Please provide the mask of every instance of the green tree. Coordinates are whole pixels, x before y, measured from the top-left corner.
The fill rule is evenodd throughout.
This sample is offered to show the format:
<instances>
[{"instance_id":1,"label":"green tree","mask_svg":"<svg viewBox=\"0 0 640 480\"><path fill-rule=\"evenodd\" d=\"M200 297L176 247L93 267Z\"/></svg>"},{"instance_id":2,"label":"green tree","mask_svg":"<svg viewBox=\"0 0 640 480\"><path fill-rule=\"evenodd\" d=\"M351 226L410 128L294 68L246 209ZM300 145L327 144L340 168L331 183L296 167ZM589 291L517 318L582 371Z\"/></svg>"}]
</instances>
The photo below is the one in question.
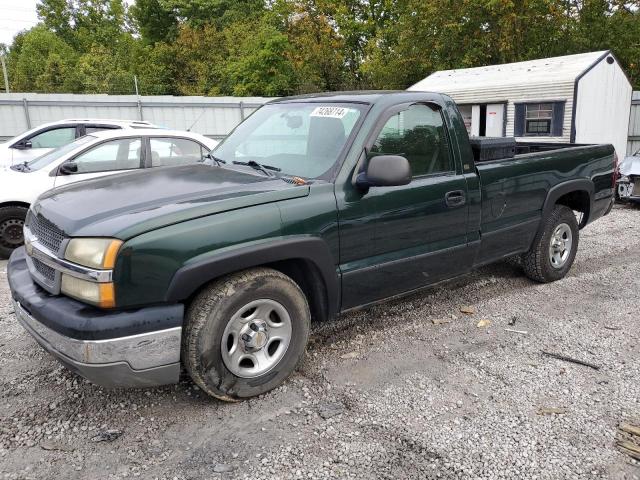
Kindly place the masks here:
<instances>
[{"instance_id":1,"label":"green tree","mask_svg":"<svg viewBox=\"0 0 640 480\"><path fill-rule=\"evenodd\" d=\"M154 44L161 41L170 42L176 39L178 31L178 21L176 13L169 7L159 0L137 0L130 8L130 14L135 23L143 41L149 44Z\"/></svg>"},{"instance_id":2,"label":"green tree","mask_svg":"<svg viewBox=\"0 0 640 480\"><path fill-rule=\"evenodd\" d=\"M291 57L297 78L298 92L302 93L337 90L343 87L345 74L344 40L340 37L332 25L332 21L323 10L316 0L279 0L274 4L273 13L280 30L287 35L291 48Z\"/></svg>"},{"instance_id":3,"label":"green tree","mask_svg":"<svg viewBox=\"0 0 640 480\"><path fill-rule=\"evenodd\" d=\"M59 36L42 26L38 26L18 35L10 52L8 64L9 64L11 88L15 91L29 91L56 92L73 91L72 84L65 75L74 68L77 56L72 47L65 43Z\"/></svg>"},{"instance_id":4,"label":"green tree","mask_svg":"<svg viewBox=\"0 0 640 480\"><path fill-rule=\"evenodd\" d=\"M225 81L228 85L227 89L231 94L240 96L247 95L279 96L292 94L297 92L297 78L292 58L293 52L287 36L268 23L261 21L259 25L234 24L225 30L229 55L224 69Z\"/></svg>"},{"instance_id":5,"label":"green tree","mask_svg":"<svg viewBox=\"0 0 640 480\"><path fill-rule=\"evenodd\" d=\"M371 88L404 88L436 70L512 62L596 50L612 49L636 86L640 85L640 0L190 0L41 0L37 8L42 23L16 37L7 54L13 90L132 93L134 75L138 76L140 92L152 94L251 95L277 95L324 90Z\"/></svg>"},{"instance_id":6,"label":"green tree","mask_svg":"<svg viewBox=\"0 0 640 480\"><path fill-rule=\"evenodd\" d=\"M90 51L82 55L78 60L75 72L77 81L82 84L84 93L130 94L134 92L134 80L132 74L122 67L121 63L116 60L111 52L107 48L100 46L93 46Z\"/></svg>"},{"instance_id":7,"label":"green tree","mask_svg":"<svg viewBox=\"0 0 640 480\"><path fill-rule=\"evenodd\" d=\"M206 25L215 25L218 29L239 21L254 19L260 17L265 11L265 0L160 0L163 6L170 11L175 12L178 17L182 22L195 27Z\"/></svg>"}]
</instances>

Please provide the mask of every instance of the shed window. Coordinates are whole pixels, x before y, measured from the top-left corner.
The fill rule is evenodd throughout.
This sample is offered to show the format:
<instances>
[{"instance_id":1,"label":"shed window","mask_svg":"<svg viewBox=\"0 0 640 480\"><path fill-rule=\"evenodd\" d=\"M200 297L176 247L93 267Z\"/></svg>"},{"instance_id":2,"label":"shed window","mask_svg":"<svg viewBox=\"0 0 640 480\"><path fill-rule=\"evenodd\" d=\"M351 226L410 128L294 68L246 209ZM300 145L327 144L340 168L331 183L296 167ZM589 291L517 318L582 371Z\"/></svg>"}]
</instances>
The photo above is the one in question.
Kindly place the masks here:
<instances>
[{"instance_id":1,"label":"shed window","mask_svg":"<svg viewBox=\"0 0 640 480\"><path fill-rule=\"evenodd\" d=\"M518 137L529 136L544 136L559 137L563 136L563 130L565 103L564 100L560 102L530 103L515 104L515 115L514 136Z\"/></svg>"},{"instance_id":2,"label":"shed window","mask_svg":"<svg viewBox=\"0 0 640 480\"><path fill-rule=\"evenodd\" d=\"M553 114L553 105L549 103L547 104L526 104L525 125L525 135L551 135L551 126Z\"/></svg>"}]
</instances>

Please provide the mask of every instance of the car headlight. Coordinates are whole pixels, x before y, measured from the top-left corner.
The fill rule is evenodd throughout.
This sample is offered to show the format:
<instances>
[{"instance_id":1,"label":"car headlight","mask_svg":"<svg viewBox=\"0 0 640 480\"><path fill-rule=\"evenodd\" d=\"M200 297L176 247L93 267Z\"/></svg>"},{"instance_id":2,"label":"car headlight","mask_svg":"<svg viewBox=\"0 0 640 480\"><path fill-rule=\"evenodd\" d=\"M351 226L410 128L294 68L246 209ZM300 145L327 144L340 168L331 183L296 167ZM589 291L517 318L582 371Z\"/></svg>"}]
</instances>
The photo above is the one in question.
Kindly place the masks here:
<instances>
[{"instance_id":1,"label":"car headlight","mask_svg":"<svg viewBox=\"0 0 640 480\"><path fill-rule=\"evenodd\" d=\"M627 176L624 175L619 177L619 182L625 183L629 183L630 182L630 178Z\"/></svg>"},{"instance_id":2,"label":"car headlight","mask_svg":"<svg viewBox=\"0 0 640 480\"><path fill-rule=\"evenodd\" d=\"M114 267L118 251L123 241L107 238L75 238L70 240L65 251L65 259L72 262L88 267L98 269L110 269Z\"/></svg>"},{"instance_id":3,"label":"car headlight","mask_svg":"<svg viewBox=\"0 0 640 480\"><path fill-rule=\"evenodd\" d=\"M99 270L108 270L114 268L118 252L123 242L117 239L103 238L74 238L69 241L64 254L65 259L76 264ZM83 279L67 274L63 274L61 280L61 292L69 297L104 308L111 308L115 306L115 294L113 282L97 282Z\"/></svg>"}]
</instances>

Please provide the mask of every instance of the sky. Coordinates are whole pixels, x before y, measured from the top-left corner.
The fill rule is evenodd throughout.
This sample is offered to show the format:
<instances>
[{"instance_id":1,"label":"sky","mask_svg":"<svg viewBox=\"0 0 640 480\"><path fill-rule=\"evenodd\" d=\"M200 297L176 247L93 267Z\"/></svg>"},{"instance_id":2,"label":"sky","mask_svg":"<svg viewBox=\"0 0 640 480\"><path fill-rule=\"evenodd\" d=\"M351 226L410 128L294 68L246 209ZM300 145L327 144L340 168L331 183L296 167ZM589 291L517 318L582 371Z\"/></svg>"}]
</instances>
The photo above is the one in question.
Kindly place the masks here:
<instances>
[{"instance_id":1,"label":"sky","mask_svg":"<svg viewBox=\"0 0 640 480\"><path fill-rule=\"evenodd\" d=\"M29 29L37 23L37 19L36 6L37 0L0 0L0 42L8 45L12 43L13 37L22 30Z\"/></svg>"}]
</instances>

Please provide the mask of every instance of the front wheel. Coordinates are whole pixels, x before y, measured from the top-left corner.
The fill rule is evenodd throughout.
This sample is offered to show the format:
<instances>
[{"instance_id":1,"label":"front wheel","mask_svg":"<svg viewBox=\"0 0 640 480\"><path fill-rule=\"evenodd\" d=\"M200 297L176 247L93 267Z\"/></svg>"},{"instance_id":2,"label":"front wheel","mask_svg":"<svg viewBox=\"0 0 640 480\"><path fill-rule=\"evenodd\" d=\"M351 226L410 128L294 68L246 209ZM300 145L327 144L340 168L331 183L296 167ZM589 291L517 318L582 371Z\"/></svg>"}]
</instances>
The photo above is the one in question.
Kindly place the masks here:
<instances>
[{"instance_id":1,"label":"front wheel","mask_svg":"<svg viewBox=\"0 0 640 480\"><path fill-rule=\"evenodd\" d=\"M218 280L203 289L194 299L188 309L182 349L182 360L191 377L196 384L211 396L228 401L236 401L262 394L278 386L293 373L304 354L310 329L310 314L306 296L292 279L278 271L266 268L258 268L234 274Z\"/></svg>"},{"instance_id":2,"label":"front wheel","mask_svg":"<svg viewBox=\"0 0 640 480\"><path fill-rule=\"evenodd\" d=\"M8 258L15 249L22 245L24 241L23 232L24 223L28 209L21 206L6 206L0 208L0 258Z\"/></svg>"},{"instance_id":3,"label":"front wheel","mask_svg":"<svg viewBox=\"0 0 640 480\"><path fill-rule=\"evenodd\" d=\"M544 283L555 281L565 277L572 265L577 251L579 239L579 227L575 215L571 209L562 205L556 205L549 216L545 219L543 227L536 237L530 250L522 256L522 263L525 274L533 280Z\"/></svg>"}]
</instances>

